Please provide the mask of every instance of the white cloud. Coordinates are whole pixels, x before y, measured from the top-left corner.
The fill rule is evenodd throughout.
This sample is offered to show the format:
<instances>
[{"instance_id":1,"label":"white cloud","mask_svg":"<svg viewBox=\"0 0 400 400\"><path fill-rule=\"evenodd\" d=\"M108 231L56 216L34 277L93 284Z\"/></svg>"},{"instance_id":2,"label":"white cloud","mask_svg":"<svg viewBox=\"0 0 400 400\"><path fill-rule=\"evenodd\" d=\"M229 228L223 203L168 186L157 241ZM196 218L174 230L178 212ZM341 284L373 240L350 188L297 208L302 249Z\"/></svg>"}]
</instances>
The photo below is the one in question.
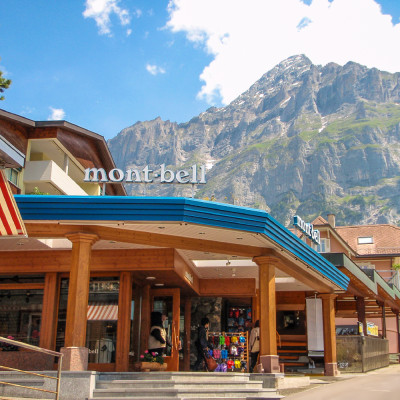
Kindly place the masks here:
<instances>
[{"instance_id":1,"label":"white cloud","mask_svg":"<svg viewBox=\"0 0 400 400\"><path fill-rule=\"evenodd\" d=\"M128 36L130 36L132 33L132 29L127 29L126 34Z\"/></svg>"},{"instance_id":2,"label":"white cloud","mask_svg":"<svg viewBox=\"0 0 400 400\"><path fill-rule=\"evenodd\" d=\"M400 52L395 50L396 43L400 43L400 24L393 25L391 16L383 15L380 7L375 0L314 0L305 2L300 0L170 0L168 7L170 18L166 26L173 32L185 32L188 39L196 45L204 46L204 50L214 58L199 77L204 83L198 96L211 103L217 98L221 98L223 103L227 104L247 89L266 72L281 61L294 54L306 54L315 64L325 64L332 61L342 65L350 61L392 72L400 71Z\"/></svg>"},{"instance_id":3,"label":"white cloud","mask_svg":"<svg viewBox=\"0 0 400 400\"><path fill-rule=\"evenodd\" d=\"M51 114L48 116L48 120L62 120L65 118L65 114L66 115L64 110L60 108L59 109L51 107L48 108L51 110Z\"/></svg>"},{"instance_id":4,"label":"white cloud","mask_svg":"<svg viewBox=\"0 0 400 400\"><path fill-rule=\"evenodd\" d=\"M131 18L128 10L123 8L119 7L119 0L86 0L85 6L86 7L82 15L86 18L93 18L98 26L99 32L102 35L107 35L111 36L111 22L110 17L113 13L118 17L122 26L129 25Z\"/></svg>"},{"instance_id":5,"label":"white cloud","mask_svg":"<svg viewBox=\"0 0 400 400\"><path fill-rule=\"evenodd\" d=\"M160 66L149 64L146 65L146 70L151 74L153 75L164 74L166 73L166 70Z\"/></svg>"}]
</instances>

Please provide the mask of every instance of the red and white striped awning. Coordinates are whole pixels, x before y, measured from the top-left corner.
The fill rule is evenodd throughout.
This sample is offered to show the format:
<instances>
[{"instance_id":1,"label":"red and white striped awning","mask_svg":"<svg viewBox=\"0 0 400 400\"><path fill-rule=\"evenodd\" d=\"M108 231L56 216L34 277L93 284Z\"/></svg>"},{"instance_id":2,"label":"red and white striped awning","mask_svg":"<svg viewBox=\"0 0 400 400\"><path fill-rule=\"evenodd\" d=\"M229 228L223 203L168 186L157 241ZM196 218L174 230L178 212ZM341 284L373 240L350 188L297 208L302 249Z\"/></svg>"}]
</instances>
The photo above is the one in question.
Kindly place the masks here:
<instances>
[{"instance_id":1,"label":"red and white striped awning","mask_svg":"<svg viewBox=\"0 0 400 400\"><path fill-rule=\"evenodd\" d=\"M114 304L97 302L98 303L89 303L88 307L87 316L87 320L94 321L112 321L118 319L118 304Z\"/></svg>"},{"instance_id":2,"label":"red and white striped awning","mask_svg":"<svg viewBox=\"0 0 400 400\"><path fill-rule=\"evenodd\" d=\"M13 236L27 236L25 227L24 225L17 206L14 198L11 191L7 180L3 171L0 170L0 237Z\"/></svg>"}]
</instances>

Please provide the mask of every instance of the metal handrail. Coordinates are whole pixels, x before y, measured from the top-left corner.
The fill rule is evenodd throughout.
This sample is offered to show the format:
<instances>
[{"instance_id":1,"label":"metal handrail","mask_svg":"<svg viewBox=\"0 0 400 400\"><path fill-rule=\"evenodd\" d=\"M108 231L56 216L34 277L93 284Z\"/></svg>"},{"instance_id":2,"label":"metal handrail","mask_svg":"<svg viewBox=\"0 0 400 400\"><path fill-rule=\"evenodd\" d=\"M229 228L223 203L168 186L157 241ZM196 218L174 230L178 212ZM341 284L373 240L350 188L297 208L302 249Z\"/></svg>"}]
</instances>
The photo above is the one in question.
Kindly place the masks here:
<instances>
[{"instance_id":1,"label":"metal handrail","mask_svg":"<svg viewBox=\"0 0 400 400\"><path fill-rule=\"evenodd\" d=\"M37 373L18 369L0 365L0 368L8 370L13 371L19 372L24 374L38 376L57 380L55 391L37 388L29 386L22 385L1 381L0 380L0 384L7 385L29 389L44 392L51 393L55 394L55 400L59 400L60 393L61 377L62 362L63 354L58 352L42 348L10 339L6 338L0 336L0 342L6 343L15 346L27 349L29 350L54 356L59 358L58 362L57 377ZM8 398L2 397L1 399L6 399Z\"/></svg>"}]
</instances>

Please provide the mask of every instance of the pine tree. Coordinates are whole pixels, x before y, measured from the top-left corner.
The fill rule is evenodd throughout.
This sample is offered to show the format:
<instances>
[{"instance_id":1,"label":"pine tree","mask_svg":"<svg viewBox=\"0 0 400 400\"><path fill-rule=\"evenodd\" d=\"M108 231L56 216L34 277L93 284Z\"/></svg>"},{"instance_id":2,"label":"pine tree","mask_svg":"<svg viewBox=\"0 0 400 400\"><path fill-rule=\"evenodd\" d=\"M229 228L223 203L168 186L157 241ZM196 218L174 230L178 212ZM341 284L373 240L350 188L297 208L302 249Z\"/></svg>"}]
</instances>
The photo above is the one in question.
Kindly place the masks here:
<instances>
[{"instance_id":1,"label":"pine tree","mask_svg":"<svg viewBox=\"0 0 400 400\"><path fill-rule=\"evenodd\" d=\"M11 81L12 80L3 78L3 73L0 69L0 93L3 93L5 89L8 89L11 83ZM0 100L4 100L4 96L0 96Z\"/></svg>"}]
</instances>

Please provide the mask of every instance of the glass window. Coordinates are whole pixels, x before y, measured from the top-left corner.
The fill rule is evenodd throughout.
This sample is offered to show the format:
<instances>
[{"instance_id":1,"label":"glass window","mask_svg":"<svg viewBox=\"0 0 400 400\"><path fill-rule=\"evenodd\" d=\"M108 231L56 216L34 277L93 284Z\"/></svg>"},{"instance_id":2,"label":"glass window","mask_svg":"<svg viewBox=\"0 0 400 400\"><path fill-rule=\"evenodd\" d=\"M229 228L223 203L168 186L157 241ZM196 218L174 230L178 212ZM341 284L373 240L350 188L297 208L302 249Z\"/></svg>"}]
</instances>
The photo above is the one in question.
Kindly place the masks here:
<instances>
[{"instance_id":1,"label":"glass window","mask_svg":"<svg viewBox=\"0 0 400 400\"><path fill-rule=\"evenodd\" d=\"M6 169L6 176L8 180L16 186L18 187L19 174L20 170L21 169L12 168L8 168L10 169Z\"/></svg>"},{"instance_id":2,"label":"glass window","mask_svg":"<svg viewBox=\"0 0 400 400\"><path fill-rule=\"evenodd\" d=\"M317 245L315 244L314 243L313 247L317 252L322 253L329 253L330 251L330 239L325 238L321 238L321 243Z\"/></svg>"},{"instance_id":3,"label":"glass window","mask_svg":"<svg viewBox=\"0 0 400 400\"><path fill-rule=\"evenodd\" d=\"M373 238L371 237L358 237L358 244L373 244Z\"/></svg>"},{"instance_id":4,"label":"glass window","mask_svg":"<svg viewBox=\"0 0 400 400\"><path fill-rule=\"evenodd\" d=\"M115 362L116 339L118 314L119 277L94 277L90 279L89 292L89 298L87 314L87 326L86 345L89 349L89 363L111 363ZM57 332L57 350L64 346L68 293L68 289L69 279L62 279L61 286L58 327Z\"/></svg>"},{"instance_id":5,"label":"glass window","mask_svg":"<svg viewBox=\"0 0 400 400\"><path fill-rule=\"evenodd\" d=\"M40 338L41 317L43 300L43 290L25 290L0 290L0 336L6 337L10 336L16 340L31 344L38 346Z\"/></svg>"}]
</instances>

